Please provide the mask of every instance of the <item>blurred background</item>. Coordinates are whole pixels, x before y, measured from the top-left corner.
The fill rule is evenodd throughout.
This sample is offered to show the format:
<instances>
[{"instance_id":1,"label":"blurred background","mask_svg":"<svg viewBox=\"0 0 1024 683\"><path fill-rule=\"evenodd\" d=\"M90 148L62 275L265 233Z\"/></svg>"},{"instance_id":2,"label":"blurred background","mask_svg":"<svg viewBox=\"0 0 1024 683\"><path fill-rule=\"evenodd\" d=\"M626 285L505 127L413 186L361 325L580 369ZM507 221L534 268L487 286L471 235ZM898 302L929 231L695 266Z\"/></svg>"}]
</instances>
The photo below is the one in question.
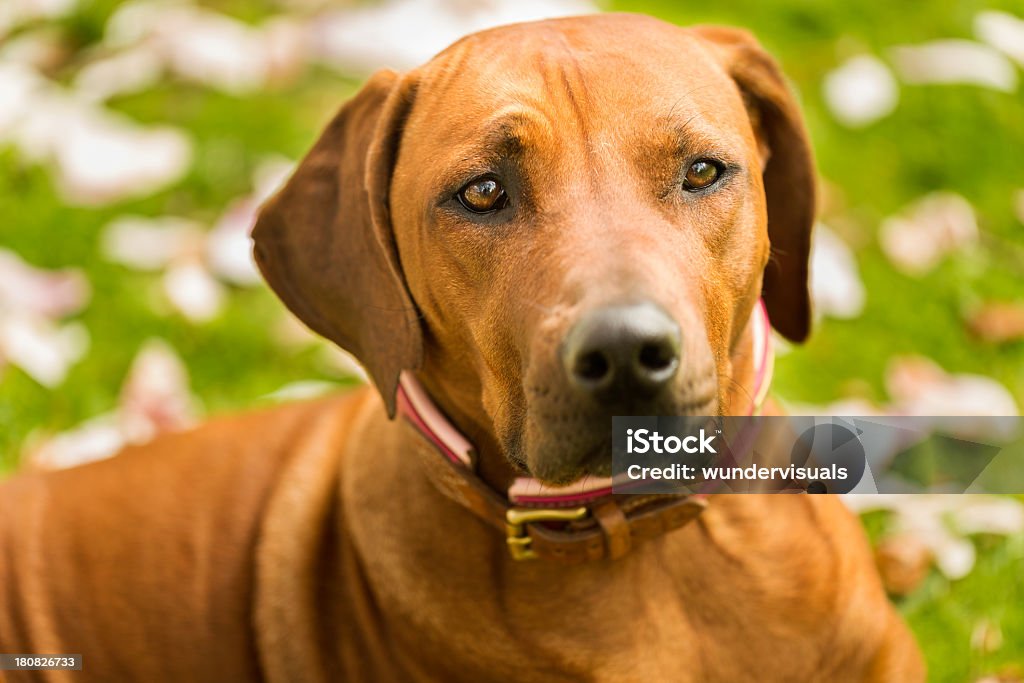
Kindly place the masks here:
<instances>
[{"instance_id":1,"label":"blurred background","mask_svg":"<svg viewBox=\"0 0 1024 683\"><path fill-rule=\"evenodd\" d=\"M722 23L747 27L777 56L801 97L816 150L823 191L813 262L813 292L819 319L813 339L803 349L781 349L773 389L791 408L825 414L1016 415L1024 400L1024 61L1024 5L983 1L818 3L801 0L694 3L654 0L517 0L393 0L385 3L311 0L134 0L0 0L0 478L18 467L60 467L108 456L122 445L190 426L205 415L309 396L361 382L358 366L296 324L262 284L250 260L248 234L257 207L288 174L332 114L374 68L412 68L464 33L500 23L604 10L641 11L678 23ZM1015 497L925 496L857 500L889 589L922 642L935 681L1024 681L1024 505Z\"/></svg>"}]
</instances>

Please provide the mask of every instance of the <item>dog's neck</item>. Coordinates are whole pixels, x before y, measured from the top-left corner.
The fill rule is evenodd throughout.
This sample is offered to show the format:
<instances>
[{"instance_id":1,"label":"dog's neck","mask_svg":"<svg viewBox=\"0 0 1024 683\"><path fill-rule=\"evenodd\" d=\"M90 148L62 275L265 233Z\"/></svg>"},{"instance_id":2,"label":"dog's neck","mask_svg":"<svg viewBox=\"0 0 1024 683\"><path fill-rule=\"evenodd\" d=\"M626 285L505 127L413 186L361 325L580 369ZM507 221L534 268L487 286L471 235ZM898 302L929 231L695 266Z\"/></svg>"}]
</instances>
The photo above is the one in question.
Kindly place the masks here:
<instances>
[{"instance_id":1,"label":"dog's neck","mask_svg":"<svg viewBox=\"0 0 1024 683\"><path fill-rule=\"evenodd\" d=\"M422 381L409 373L403 373L400 391L400 411L448 457L474 470L477 476L496 491L541 491L540 498L552 493L533 480L515 469L505 455L483 410L471 411L459 408L459 402L453 401L427 373ZM770 385L774 361L770 324L764 304L759 301L735 345L730 361L730 374L725 405L721 406L721 414L750 415L759 413Z\"/></svg>"}]
</instances>

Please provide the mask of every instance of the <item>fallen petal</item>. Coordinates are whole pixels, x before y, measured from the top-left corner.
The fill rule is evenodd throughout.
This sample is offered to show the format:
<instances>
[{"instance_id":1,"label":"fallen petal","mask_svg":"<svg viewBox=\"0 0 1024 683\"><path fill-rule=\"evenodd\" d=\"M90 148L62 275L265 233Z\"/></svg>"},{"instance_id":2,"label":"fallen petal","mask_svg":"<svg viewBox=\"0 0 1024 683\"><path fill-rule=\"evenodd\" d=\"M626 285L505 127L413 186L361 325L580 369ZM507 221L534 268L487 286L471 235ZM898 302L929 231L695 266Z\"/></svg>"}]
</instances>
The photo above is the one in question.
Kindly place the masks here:
<instances>
[{"instance_id":1,"label":"fallen petal","mask_svg":"<svg viewBox=\"0 0 1024 683\"><path fill-rule=\"evenodd\" d=\"M948 254L978 242L979 232L974 211L969 202L957 194L942 192L928 195L908 207L899 215L885 219L880 226L879 239L884 252L896 267L907 274L919 276L925 274Z\"/></svg>"},{"instance_id":2,"label":"fallen petal","mask_svg":"<svg viewBox=\"0 0 1024 683\"><path fill-rule=\"evenodd\" d=\"M249 286L260 284L262 280L252 255L252 244L250 233L255 221L259 205L250 197L232 202L209 235L206 245L206 257L212 271L220 277L236 285Z\"/></svg>"},{"instance_id":3,"label":"fallen petal","mask_svg":"<svg viewBox=\"0 0 1024 683\"><path fill-rule=\"evenodd\" d=\"M831 317L845 319L855 318L861 314L865 304L866 294L864 285L860 277L856 259L852 251L841 238L823 224L819 224L815 230L811 261L811 290L815 310Z\"/></svg>"},{"instance_id":4,"label":"fallen petal","mask_svg":"<svg viewBox=\"0 0 1024 683\"><path fill-rule=\"evenodd\" d=\"M84 326L79 323L71 323L59 327L44 319L8 315L0 319L0 356L4 356L10 363L19 367L41 385L51 388L58 386L63 382L71 366L83 357L89 347L89 336Z\"/></svg>"},{"instance_id":5,"label":"fallen petal","mask_svg":"<svg viewBox=\"0 0 1024 683\"><path fill-rule=\"evenodd\" d=\"M116 96L140 92L155 85L163 74L164 66L163 60L156 50L145 43L120 52L93 61L85 65L76 75L72 84L75 91L90 101L101 102Z\"/></svg>"},{"instance_id":6,"label":"fallen petal","mask_svg":"<svg viewBox=\"0 0 1024 683\"><path fill-rule=\"evenodd\" d=\"M893 47L891 53L900 77L906 82L912 84L970 84L1005 92L1013 92L1017 87L1017 74L1012 63L1001 53L986 45L967 40L950 39L935 41L918 45Z\"/></svg>"},{"instance_id":7,"label":"fallen petal","mask_svg":"<svg viewBox=\"0 0 1024 683\"><path fill-rule=\"evenodd\" d=\"M979 39L1004 53L1024 68L1024 20L1006 12L994 11L983 11L976 16L974 22L975 33Z\"/></svg>"},{"instance_id":8,"label":"fallen petal","mask_svg":"<svg viewBox=\"0 0 1024 683\"><path fill-rule=\"evenodd\" d=\"M190 139L182 132L169 127L141 127L121 116L97 109L69 120L69 129L50 131L62 141L55 147L59 186L68 202L84 205L102 205L133 197L150 194L180 179L188 169L192 155Z\"/></svg>"},{"instance_id":9,"label":"fallen petal","mask_svg":"<svg viewBox=\"0 0 1024 683\"><path fill-rule=\"evenodd\" d=\"M916 356L893 359L887 370L885 380L887 389L894 401L894 408L898 413L913 416L961 416L978 418L978 429L984 434L985 426L995 424L990 420L985 420L985 416L1014 416L1018 414L1018 409L1012 395L1005 387L989 377L970 374L949 374L931 360ZM957 422L958 427L966 427L963 420Z\"/></svg>"},{"instance_id":10,"label":"fallen petal","mask_svg":"<svg viewBox=\"0 0 1024 683\"><path fill-rule=\"evenodd\" d=\"M78 3L77 0L4 0L0 5L0 38L22 25L34 21L45 19L54 19L70 13Z\"/></svg>"},{"instance_id":11,"label":"fallen petal","mask_svg":"<svg viewBox=\"0 0 1024 683\"><path fill-rule=\"evenodd\" d=\"M277 402L285 402L307 400L328 394L342 386L336 383L318 380L294 381L262 397Z\"/></svg>"},{"instance_id":12,"label":"fallen petal","mask_svg":"<svg viewBox=\"0 0 1024 683\"><path fill-rule=\"evenodd\" d=\"M197 261L191 260L173 264L166 272L163 279L163 288L171 304L192 322L204 322L212 319L220 312L224 304L225 292L219 282Z\"/></svg>"},{"instance_id":13,"label":"fallen petal","mask_svg":"<svg viewBox=\"0 0 1024 683\"><path fill-rule=\"evenodd\" d=\"M1024 504L1014 498L986 496L968 496L951 514L951 524L962 534L975 534L984 533L1002 535L1012 535L1024 532Z\"/></svg>"},{"instance_id":14,"label":"fallen petal","mask_svg":"<svg viewBox=\"0 0 1024 683\"><path fill-rule=\"evenodd\" d=\"M125 445L125 441L113 415L106 415L91 420L71 430L58 434L27 450L25 457L28 466L41 469L56 469L70 467L114 456Z\"/></svg>"},{"instance_id":15,"label":"fallen petal","mask_svg":"<svg viewBox=\"0 0 1024 683\"><path fill-rule=\"evenodd\" d=\"M864 127L890 114L896 107L899 97L898 85L890 70L882 61L870 55L861 55L851 59L826 75L823 87L825 101L833 115L840 123L852 128Z\"/></svg>"},{"instance_id":16,"label":"fallen petal","mask_svg":"<svg viewBox=\"0 0 1024 683\"><path fill-rule=\"evenodd\" d=\"M160 47L166 56L171 70L183 78L235 94L242 94L258 90L266 81L269 69L269 55L264 48L261 34L240 21L211 11L184 6L178 11L164 18L159 27Z\"/></svg>"},{"instance_id":17,"label":"fallen petal","mask_svg":"<svg viewBox=\"0 0 1024 683\"><path fill-rule=\"evenodd\" d=\"M167 343L160 340L148 340L136 355L121 391L118 414L121 429L127 442L140 443L148 440L159 433L183 429L192 425L196 416L196 401L190 392L188 372L182 360Z\"/></svg>"},{"instance_id":18,"label":"fallen petal","mask_svg":"<svg viewBox=\"0 0 1024 683\"><path fill-rule=\"evenodd\" d=\"M101 251L107 259L140 270L149 271L160 270L173 261L203 253L205 236L201 225L185 218L166 216L152 218L129 215L119 217L107 225L101 235Z\"/></svg>"},{"instance_id":19,"label":"fallen petal","mask_svg":"<svg viewBox=\"0 0 1024 683\"><path fill-rule=\"evenodd\" d=\"M598 8L585 0L520 0L514 3L497 0L482 0L473 3L453 2L449 0L391 0L380 5L363 6L324 13L312 23L310 40L312 53L315 57L348 73L367 73L385 66L401 69L413 68L426 61L442 49L464 35L498 25L560 16L595 13Z\"/></svg>"},{"instance_id":20,"label":"fallen petal","mask_svg":"<svg viewBox=\"0 0 1024 683\"><path fill-rule=\"evenodd\" d=\"M23 121L37 109L38 100L48 88L48 82L34 69L24 64L5 62L0 62L0 143L18 142L18 132Z\"/></svg>"},{"instance_id":21,"label":"fallen petal","mask_svg":"<svg viewBox=\"0 0 1024 683\"><path fill-rule=\"evenodd\" d=\"M82 309L90 299L90 286L83 273L78 269L44 270L29 265L13 252L0 248L0 309L42 318L57 318L72 314Z\"/></svg>"}]
</instances>

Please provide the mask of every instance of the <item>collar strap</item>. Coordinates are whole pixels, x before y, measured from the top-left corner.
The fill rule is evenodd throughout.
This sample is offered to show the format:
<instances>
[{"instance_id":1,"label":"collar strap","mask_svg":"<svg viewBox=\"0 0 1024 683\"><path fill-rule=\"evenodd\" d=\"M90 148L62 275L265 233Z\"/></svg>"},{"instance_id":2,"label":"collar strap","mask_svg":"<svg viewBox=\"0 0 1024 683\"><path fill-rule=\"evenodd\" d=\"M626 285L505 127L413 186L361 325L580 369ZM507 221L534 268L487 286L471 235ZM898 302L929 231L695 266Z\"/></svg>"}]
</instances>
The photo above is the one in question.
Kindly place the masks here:
<instances>
[{"instance_id":1,"label":"collar strap","mask_svg":"<svg viewBox=\"0 0 1024 683\"><path fill-rule=\"evenodd\" d=\"M605 558L614 559L628 553L634 539L654 537L684 525L699 515L707 503L702 495L613 496L611 478L590 478L562 487L550 487L532 478L518 477L503 497L475 474L475 452L472 445L439 409L411 372L402 372L397 394L398 412L441 453L444 459L428 458L428 463L434 471L434 479L441 491L490 525L504 531L510 552L515 559L543 558L572 563ZM751 320L752 327L755 385L746 415L758 414L767 394L774 358L771 341L770 324L763 301L759 301Z\"/></svg>"}]
</instances>

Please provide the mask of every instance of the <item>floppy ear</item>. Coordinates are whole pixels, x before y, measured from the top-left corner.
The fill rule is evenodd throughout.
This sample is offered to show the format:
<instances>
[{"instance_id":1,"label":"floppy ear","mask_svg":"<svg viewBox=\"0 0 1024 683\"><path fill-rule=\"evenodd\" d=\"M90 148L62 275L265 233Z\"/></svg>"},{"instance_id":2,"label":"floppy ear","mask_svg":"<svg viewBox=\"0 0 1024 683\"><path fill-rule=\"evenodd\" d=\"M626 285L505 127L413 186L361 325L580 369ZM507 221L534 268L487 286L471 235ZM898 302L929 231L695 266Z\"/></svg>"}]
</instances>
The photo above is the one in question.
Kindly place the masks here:
<instances>
[{"instance_id":1,"label":"floppy ear","mask_svg":"<svg viewBox=\"0 0 1024 683\"><path fill-rule=\"evenodd\" d=\"M405 285L388 215L387 195L403 122L411 105L414 85L388 70L373 75L358 94L342 107L284 187L263 206L253 231L255 259L266 280L291 311L316 332L337 343L359 359L383 396L389 415L393 417L399 372L420 367L423 342L416 312Z\"/></svg>"},{"instance_id":2,"label":"floppy ear","mask_svg":"<svg viewBox=\"0 0 1024 683\"><path fill-rule=\"evenodd\" d=\"M749 33L731 28L704 26L693 29L698 35L713 44L720 59L742 94L760 145L767 150L768 157L763 173L767 201L768 229L772 257L765 271L762 292L773 327L790 341L801 342L808 336L811 320L808 274L811 232L815 217L815 172L810 144L799 108L778 66Z\"/></svg>"}]
</instances>

